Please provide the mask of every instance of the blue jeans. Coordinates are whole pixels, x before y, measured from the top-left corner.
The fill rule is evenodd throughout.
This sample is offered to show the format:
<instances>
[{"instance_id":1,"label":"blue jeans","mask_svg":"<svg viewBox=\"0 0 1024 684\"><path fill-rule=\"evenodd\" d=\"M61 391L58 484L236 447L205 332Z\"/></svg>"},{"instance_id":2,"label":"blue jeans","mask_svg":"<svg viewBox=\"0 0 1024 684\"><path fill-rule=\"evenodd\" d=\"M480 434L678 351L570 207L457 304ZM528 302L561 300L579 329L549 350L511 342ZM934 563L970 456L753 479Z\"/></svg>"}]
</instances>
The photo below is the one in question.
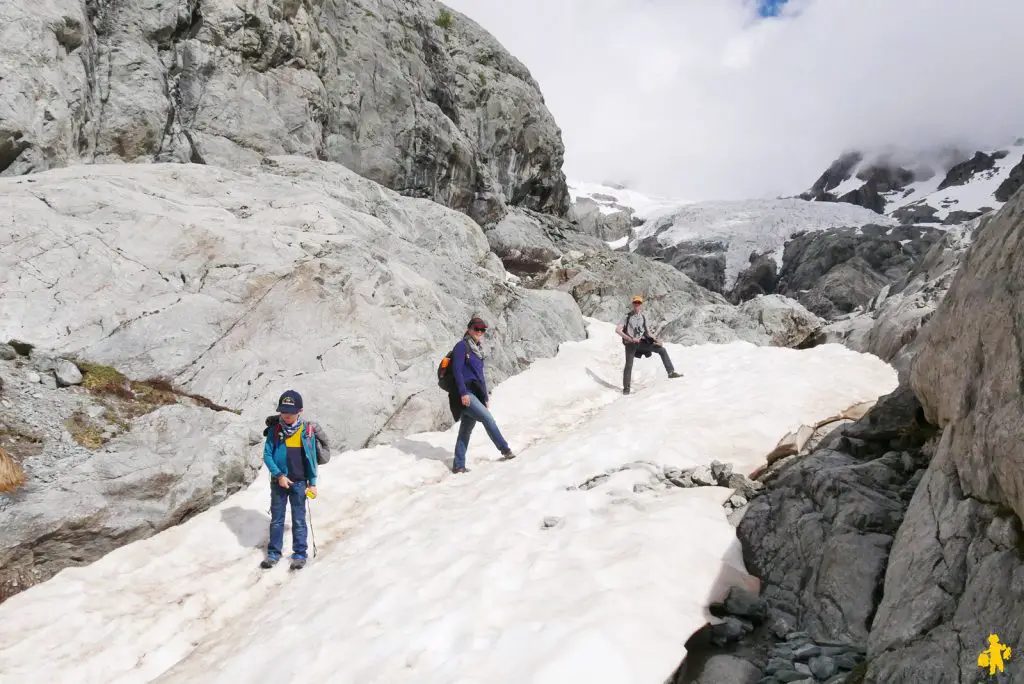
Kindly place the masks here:
<instances>
[{"instance_id":1,"label":"blue jeans","mask_svg":"<svg viewBox=\"0 0 1024 684\"><path fill-rule=\"evenodd\" d=\"M465 467L465 460L471 434L477 422L483 423L488 435L498 450L503 454L511 450L497 426L491 413L475 395L470 394L470 403L468 407L464 406L461 413L460 426L456 442L453 469Z\"/></svg>"},{"instance_id":2,"label":"blue jeans","mask_svg":"<svg viewBox=\"0 0 1024 684\"><path fill-rule=\"evenodd\" d=\"M280 558L282 554L286 509L290 502L292 522L292 542L293 558L305 558L307 550L306 494L306 481L294 481L289 489L282 488L276 481L271 481L271 517L269 543L267 549L267 557L275 560Z\"/></svg>"}]
</instances>

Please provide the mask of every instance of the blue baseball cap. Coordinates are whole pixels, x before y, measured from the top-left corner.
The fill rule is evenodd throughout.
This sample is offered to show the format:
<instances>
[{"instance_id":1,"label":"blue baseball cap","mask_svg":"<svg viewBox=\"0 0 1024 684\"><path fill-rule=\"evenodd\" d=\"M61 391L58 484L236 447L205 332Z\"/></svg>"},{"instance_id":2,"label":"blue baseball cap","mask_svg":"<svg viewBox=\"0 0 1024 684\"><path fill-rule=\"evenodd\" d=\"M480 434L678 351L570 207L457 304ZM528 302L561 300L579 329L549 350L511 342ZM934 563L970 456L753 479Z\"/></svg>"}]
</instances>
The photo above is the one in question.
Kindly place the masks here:
<instances>
[{"instance_id":1,"label":"blue baseball cap","mask_svg":"<svg viewBox=\"0 0 1024 684\"><path fill-rule=\"evenodd\" d=\"M293 390L288 390L279 397L277 412L282 413L295 414L300 412L303 407L303 403L301 395L297 392Z\"/></svg>"}]
</instances>

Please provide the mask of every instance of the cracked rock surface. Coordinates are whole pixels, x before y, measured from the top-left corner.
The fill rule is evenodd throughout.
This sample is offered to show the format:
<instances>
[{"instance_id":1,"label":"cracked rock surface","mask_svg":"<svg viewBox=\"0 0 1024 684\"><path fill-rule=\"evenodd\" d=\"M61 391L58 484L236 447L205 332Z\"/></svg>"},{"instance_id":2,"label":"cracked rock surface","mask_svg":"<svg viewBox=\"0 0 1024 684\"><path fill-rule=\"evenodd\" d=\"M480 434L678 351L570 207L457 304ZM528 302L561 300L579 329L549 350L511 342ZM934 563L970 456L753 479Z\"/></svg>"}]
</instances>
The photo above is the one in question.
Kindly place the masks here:
<instances>
[{"instance_id":1,"label":"cracked rock surface","mask_svg":"<svg viewBox=\"0 0 1024 684\"><path fill-rule=\"evenodd\" d=\"M387 440L394 436L447 427L452 417L434 377L437 361L460 338L471 315L479 314L492 325L487 340L489 381L495 383L539 357L553 356L560 342L586 337L580 310L567 293L525 290L508 283L479 226L466 216L429 201L403 197L334 164L292 157L267 160L262 169L236 172L205 165L92 165L0 180L8 211L0 220L0 337L47 345L57 353L111 366L136 379L161 377L217 403L262 416L273 411L280 391L299 388L313 418L328 425L343 450Z\"/></svg>"},{"instance_id":2,"label":"cracked rock surface","mask_svg":"<svg viewBox=\"0 0 1024 684\"><path fill-rule=\"evenodd\" d=\"M568 191L561 168L564 150L559 131L530 72L476 23L432 0L364 0L356 1L278 0L36 0L0 4L0 174L19 175L84 161L175 161L238 167L258 164L264 155L298 155L337 162L406 195L429 198L470 214L482 224L500 218L505 203L562 216L568 211Z\"/></svg>"}]
</instances>

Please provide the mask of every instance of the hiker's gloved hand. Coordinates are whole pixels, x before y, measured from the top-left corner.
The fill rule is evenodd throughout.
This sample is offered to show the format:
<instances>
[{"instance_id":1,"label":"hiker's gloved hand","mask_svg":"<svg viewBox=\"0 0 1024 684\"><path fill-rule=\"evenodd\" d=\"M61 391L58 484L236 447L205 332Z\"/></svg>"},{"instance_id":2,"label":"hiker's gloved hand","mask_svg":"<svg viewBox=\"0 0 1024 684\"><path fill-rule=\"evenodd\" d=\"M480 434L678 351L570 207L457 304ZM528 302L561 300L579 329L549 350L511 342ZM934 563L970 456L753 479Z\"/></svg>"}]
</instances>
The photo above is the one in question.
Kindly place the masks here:
<instances>
[{"instance_id":1,"label":"hiker's gloved hand","mask_svg":"<svg viewBox=\"0 0 1024 684\"><path fill-rule=\"evenodd\" d=\"M281 475L278 479L278 483L282 488L289 489L293 483L287 476Z\"/></svg>"},{"instance_id":2,"label":"hiker's gloved hand","mask_svg":"<svg viewBox=\"0 0 1024 684\"><path fill-rule=\"evenodd\" d=\"M468 394L467 395L463 395L461 398L461 402L464 406L468 407L470 404L470 398Z\"/></svg>"}]
</instances>

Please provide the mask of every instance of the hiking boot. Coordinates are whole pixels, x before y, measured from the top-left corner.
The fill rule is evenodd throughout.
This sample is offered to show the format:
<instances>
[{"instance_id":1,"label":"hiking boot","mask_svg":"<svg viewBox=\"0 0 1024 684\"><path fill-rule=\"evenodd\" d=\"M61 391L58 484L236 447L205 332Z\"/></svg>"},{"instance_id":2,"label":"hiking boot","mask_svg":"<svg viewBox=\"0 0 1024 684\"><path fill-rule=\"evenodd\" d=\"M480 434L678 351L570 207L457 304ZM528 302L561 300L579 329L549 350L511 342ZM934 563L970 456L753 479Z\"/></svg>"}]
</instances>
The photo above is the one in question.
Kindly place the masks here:
<instances>
[{"instance_id":1,"label":"hiking boot","mask_svg":"<svg viewBox=\"0 0 1024 684\"><path fill-rule=\"evenodd\" d=\"M673 371L668 374L669 379L670 378L677 378L682 377L682 375L675 371Z\"/></svg>"},{"instance_id":2,"label":"hiking boot","mask_svg":"<svg viewBox=\"0 0 1024 684\"><path fill-rule=\"evenodd\" d=\"M502 456L501 460L509 460L515 458L515 454L512 450L507 450L500 455Z\"/></svg>"},{"instance_id":3,"label":"hiking boot","mask_svg":"<svg viewBox=\"0 0 1024 684\"><path fill-rule=\"evenodd\" d=\"M629 395L630 393L630 388L624 388L622 392L624 396L625 395Z\"/></svg>"},{"instance_id":4,"label":"hiking boot","mask_svg":"<svg viewBox=\"0 0 1024 684\"><path fill-rule=\"evenodd\" d=\"M299 570L304 568L306 564L307 560L306 558L295 558L291 560L290 569L293 570Z\"/></svg>"},{"instance_id":5,"label":"hiking boot","mask_svg":"<svg viewBox=\"0 0 1024 684\"><path fill-rule=\"evenodd\" d=\"M275 558L271 558L267 557L260 564L260 568L264 569L268 569L274 567L277 563L279 559Z\"/></svg>"},{"instance_id":6,"label":"hiking boot","mask_svg":"<svg viewBox=\"0 0 1024 684\"><path fill-rule=\"evenodd\" d=\"M470 472L468 468L464 467L460 467L462 468L453 468L452 472L455 474L467 473Z\"/></svg>"}]
</instances>

